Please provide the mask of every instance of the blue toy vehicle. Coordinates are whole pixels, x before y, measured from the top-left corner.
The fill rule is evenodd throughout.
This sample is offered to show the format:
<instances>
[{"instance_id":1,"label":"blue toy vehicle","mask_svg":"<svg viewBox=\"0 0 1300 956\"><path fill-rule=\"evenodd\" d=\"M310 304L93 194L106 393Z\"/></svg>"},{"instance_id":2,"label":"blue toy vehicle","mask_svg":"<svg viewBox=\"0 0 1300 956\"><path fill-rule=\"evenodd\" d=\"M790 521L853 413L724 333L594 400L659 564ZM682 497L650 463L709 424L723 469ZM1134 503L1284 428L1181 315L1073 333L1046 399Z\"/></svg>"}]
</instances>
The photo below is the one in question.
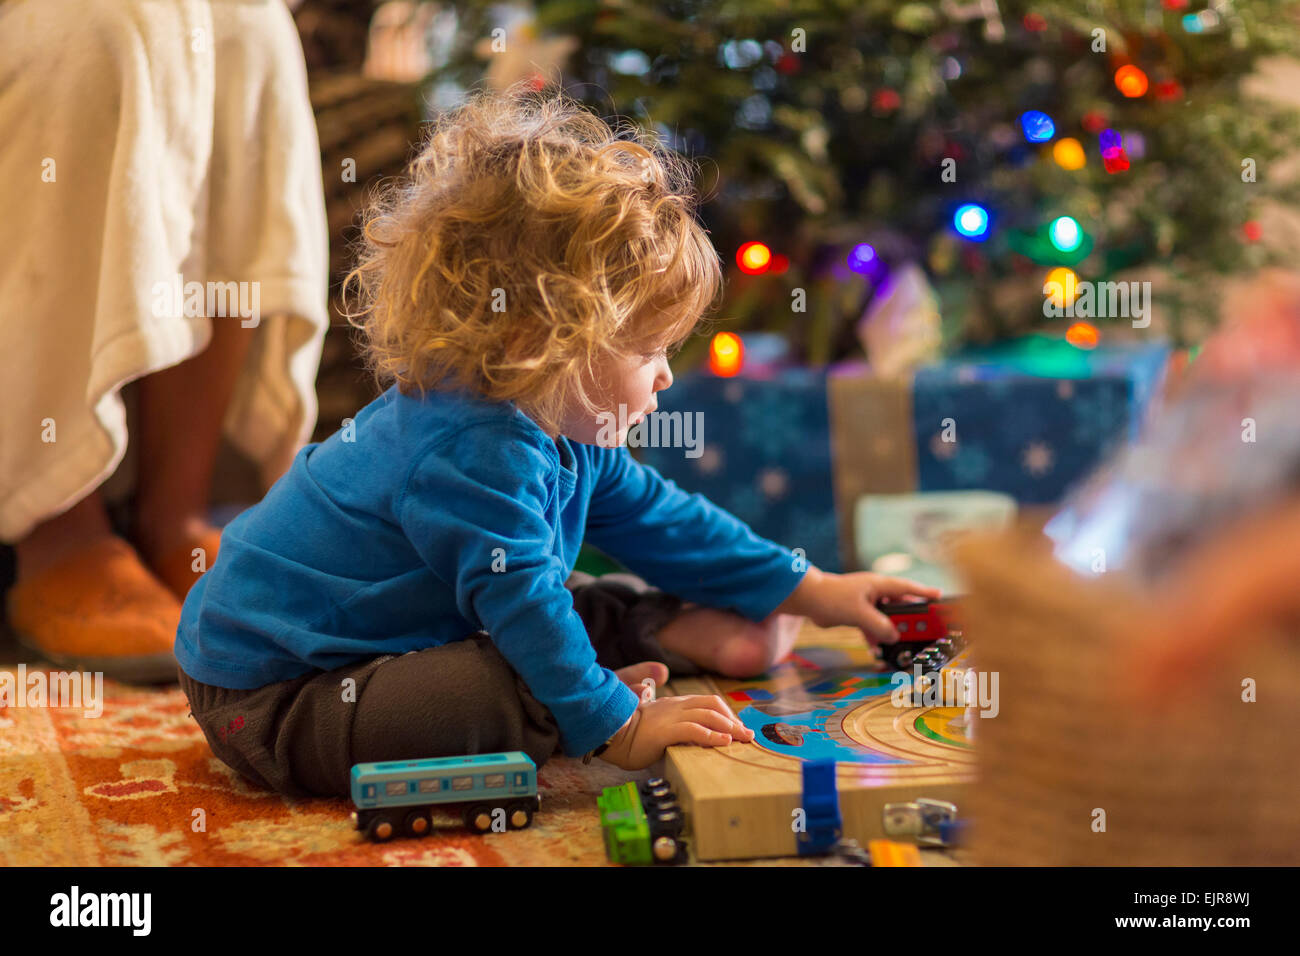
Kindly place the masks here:
<instances>
[{"instance_id":1,"label":"blue toy vehicle","mask_svg":"<svg viewBox=\"0 0 1300 956\"><path fill-rule=\"evenodd\" d=\"M535 764L527 754L517 751L491 754L363 764L354 765L351 772L351 798L358 809L351 815L355 825L371 842L385 842L400 833L420 838L432 830L430 812L433 806L461 805L464 824L477 833L527 828L540 805Z\"/></svg>"}]
</instances>

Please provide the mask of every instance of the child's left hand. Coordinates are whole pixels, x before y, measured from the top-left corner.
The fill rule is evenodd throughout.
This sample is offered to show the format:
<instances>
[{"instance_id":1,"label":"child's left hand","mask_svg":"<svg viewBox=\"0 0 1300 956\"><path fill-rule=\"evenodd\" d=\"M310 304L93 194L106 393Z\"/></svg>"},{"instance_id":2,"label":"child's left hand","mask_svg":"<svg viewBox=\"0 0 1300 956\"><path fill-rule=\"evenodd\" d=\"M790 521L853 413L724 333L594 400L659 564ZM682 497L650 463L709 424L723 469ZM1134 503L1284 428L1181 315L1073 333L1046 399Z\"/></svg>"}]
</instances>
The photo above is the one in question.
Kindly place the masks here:
<instances>
[{"instance_id":1,"label":"child's left hand","mask_svg":"<svg viewBox=\"0 0 1300 956\"><path fill-rule=\"evenodd\" d=\"M870 572L839 574L823 572L811 566L806 575L792 594L777 608L778 612L804 616L820 627L847 625L860 627L870 642L877 643L895 643L899 638L892 621L875 605L883 599L908 601L937 600L942 595L939 590L908 579L889 577Z\"/></svg>"}]
</instances>

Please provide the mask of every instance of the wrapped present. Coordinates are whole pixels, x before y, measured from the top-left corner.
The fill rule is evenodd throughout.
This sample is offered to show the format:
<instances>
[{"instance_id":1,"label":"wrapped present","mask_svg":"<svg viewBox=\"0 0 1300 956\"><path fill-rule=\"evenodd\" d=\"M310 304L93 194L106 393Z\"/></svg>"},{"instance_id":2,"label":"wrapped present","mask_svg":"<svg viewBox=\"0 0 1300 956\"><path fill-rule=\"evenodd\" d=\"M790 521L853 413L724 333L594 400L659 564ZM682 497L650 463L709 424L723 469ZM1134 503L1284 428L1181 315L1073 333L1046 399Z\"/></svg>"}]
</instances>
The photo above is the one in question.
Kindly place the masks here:
<instances>
[{"instance_id":1,"label":"wrapped present","mask_svg":"<svg viewBox=\"0 0 1300 956\"><path fill-rule=\"evenodd\" d=\"M976 531L994 531L1007 527L1017 515L1016 502L1008 495L986 491L961 491L957 492L924 492L896 495L866 495L858 499L854 511L854 534L858 567L882 573L906 577L949 593L960 591L960 584L951 566L948 552L952 541L960 534Z\"/></svg>"},{"instance_id":2,"label":"wrapped present","mask_svg":"<svg viewBox=\"0 0 1300 956\"><path fill-rule=\"evenodd\" d=\"M692 447L655 446L653 439L665 434L693 434L686 429L648 428L645 435L653 444L639 448L629 441L632 454L689 492L698 492L747 523L757 533L794 550L799 548L811 563L824 570L839 571L842 565L832 480L831 447L825 371L805 368L748 368L737 376L722 379L705 371L680 376L673 387L659 394L659 416L695 415L697 441L701 425L703 441Z\"/></svg>"},{"instance_id":3,"label":"wrapped present","mask_svg":"<svg viewBox=\"0 0 1300 956\"><path fill-rule=\"evenodd\" d=\"M1023 506L1058 503L1070 487L1093 472L1117 442L1135 437L1149 403L1160 384L1170 351L1164 344L1106 347L1084 352L1058 339L1034 335L1022 340L964 354L919 369L909 377L878 378L864 362L834 367L828 381L841 552L846 563L858 563L852 511L862 495L981 489L1008 494Z\"/></svg>"},{"instance_id":4,"label":"wrapped present","mask_svg":"<svg viewBox=\"0 0 1300 956\"><path fill-rule=\"evenodd\" d=\"M1079 350L1059 340L1038 337L925 366L907 376L883 379L862 362L818 369L749 364L736 377L720 378L705 370L683 374L659 398L659 413L697 416L704 429L648 428L649 447L632 447L632 454L689 492L699 492L746 522L758 533L793 549L802 548L810 563L831 571L864 567L854 531L854 509L861 496L937 491L988 490L1008 495L1024 506L1056 503L1073 483L1094 470L1114 442L1134 435L1168 358L1165 345ZM655 434L691 434L695 447L654 445Z\"/></svg>"}]
</instances>

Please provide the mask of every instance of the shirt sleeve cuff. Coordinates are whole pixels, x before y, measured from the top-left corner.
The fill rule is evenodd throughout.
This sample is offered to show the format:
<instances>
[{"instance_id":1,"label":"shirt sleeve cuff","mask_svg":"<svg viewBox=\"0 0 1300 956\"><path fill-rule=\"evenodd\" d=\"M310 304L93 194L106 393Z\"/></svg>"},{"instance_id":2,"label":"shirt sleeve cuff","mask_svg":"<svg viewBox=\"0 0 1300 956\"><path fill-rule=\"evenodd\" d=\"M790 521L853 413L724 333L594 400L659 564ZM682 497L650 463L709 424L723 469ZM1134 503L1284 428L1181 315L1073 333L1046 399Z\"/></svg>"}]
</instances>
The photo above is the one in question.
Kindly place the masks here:
<instances>
[{"instance_id":1,"label":"shirt sleeve cuff","mask_svg":"<svg viewBox=\"0 0 1300 956\"><path fill-rule=\"evenodd\" d=\"M770 583L739 598L733 605L736 610L751 621L762 621L776 610L795 590L807 574L810 566L806 564L802 570L796 571L791 568L792 561L786 563L774 573Z\"/></svg>"},{"instance_id":2,"label":"shirt sleeve cuff","mask_svg":"<svg viewBox=\"0 0 1300 956\"><path fill-rule=\"evenodd\" d=\"M639 697L623 682L618 680L617 687L586 730L572 735L565 735L564 742L565 754L572 757L580 757L595 749L608 740L626 723L639 704Z\"/></svg>"}]
</instances>

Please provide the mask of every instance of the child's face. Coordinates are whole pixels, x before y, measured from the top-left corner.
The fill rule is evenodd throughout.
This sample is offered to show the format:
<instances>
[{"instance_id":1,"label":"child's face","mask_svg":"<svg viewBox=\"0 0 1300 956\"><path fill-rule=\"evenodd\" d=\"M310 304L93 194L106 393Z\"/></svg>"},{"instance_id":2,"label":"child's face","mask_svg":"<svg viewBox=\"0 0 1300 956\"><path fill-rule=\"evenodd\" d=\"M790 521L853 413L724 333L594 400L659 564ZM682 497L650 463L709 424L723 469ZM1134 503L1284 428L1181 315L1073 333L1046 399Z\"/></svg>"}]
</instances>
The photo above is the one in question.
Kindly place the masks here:
<instances>
[{"instance_id":1,"label":"child's face","mask_svg":"<svg viewBox=\"0 0 1300 956\"><path fill-rule=\"evenodd\" d=\"M671 386L673 377L669 367L666 348L651 354L638 354L623 358L610 358L598 369L592 393L597 396L602 413L595 417L580 411L565 419L561 431L566 437L584 444L617 447L624 443L629 428L658 408L655 393Z\"/></svg>"}]
</instances>

